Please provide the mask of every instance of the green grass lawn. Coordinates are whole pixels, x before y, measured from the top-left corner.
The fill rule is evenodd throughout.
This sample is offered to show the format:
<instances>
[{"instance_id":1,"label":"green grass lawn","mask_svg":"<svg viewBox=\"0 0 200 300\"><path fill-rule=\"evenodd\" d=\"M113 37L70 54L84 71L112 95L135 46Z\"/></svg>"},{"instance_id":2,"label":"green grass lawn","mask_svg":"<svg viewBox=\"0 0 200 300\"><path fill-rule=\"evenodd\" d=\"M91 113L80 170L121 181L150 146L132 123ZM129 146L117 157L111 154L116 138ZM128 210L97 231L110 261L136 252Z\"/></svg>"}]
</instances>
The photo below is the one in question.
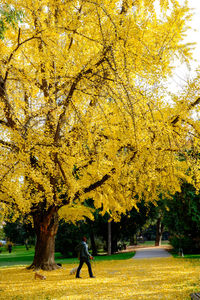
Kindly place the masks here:
<instances>
[{"instance_id":1,"label":"green grass lawn","mask_svg":"<svg viewBox=\"0 0 200 300\"><path fill-rule=\"evenodd\" d=\"M142 242L138 242L138 245L145 246L155 246L155 241L146 241ZM166 241L162 241L161 245L169 245L169 241L167 239Z\"/></svg>"},{"instance_id":2,"label":"green grass lawn","mask_svg":"<svg viewBox=\"0 0 200 300\"><path fill-rule=\"evenodd\" d=\"M184 256L183 257L178 255L176 252L175 254L172 250L171 255L172 253L173 257L177 258L190 259L200 259L200 254L184 254Z\"/></svg>"},{"instance_id":3,"label":"green grass lawn","mask_svg":"<svg viewBox=\"0 0 200 300\"><path fill-rule=\"evenodd\" d=\"M31 263L33 259L34 255L34 247L32 247L28 250L26 250L25 246L14 246L11 253L10 253L4 248L2 249L2 253L0 253L0 267L16 265L27 265Z\"/></svg>"},{"instance_id":4,"label":"green grass lawn","mask_svg":"<svg viewBox=\"0 0 200 300\"><path fill-rule=\"evenodd\" d=\"M34 247L32 247L28 250L26 250L25 246L14 246L12 252L10 253L4 248L2 252L1 254L0 252L0 267L6 267L15 265L29 265L32 263L34 255ZM123 253L115 254L109 256L107 255L100 255L95 257L95 261L112 260L121 260L128 259L134 256L134 252L127 252ZM78 263L78 259L76 258L66 258L62 257L61 253L56 252L55 255L55 260L57 263L66 264L71 264Z\"/></svg>"}]
</instances>

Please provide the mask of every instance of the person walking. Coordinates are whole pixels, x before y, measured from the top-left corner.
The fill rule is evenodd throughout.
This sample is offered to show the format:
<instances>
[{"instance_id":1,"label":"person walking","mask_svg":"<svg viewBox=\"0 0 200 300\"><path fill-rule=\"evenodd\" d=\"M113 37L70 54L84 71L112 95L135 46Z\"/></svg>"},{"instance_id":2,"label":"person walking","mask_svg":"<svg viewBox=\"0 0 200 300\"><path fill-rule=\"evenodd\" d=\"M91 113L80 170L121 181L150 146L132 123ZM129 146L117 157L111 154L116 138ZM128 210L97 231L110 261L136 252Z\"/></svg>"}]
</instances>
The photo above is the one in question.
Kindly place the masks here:
<instances>
[{"instance_id":1,"label":"person walking","mask_svg":"<svg viewBox=\"0 0 200 300\"><path fill-rule=\"evenodd\" d=\"M80 271L84 263L88 264L87 265L90 278L95 278L95 276L93 276L93 274L91 266L90 260L94 259L93 258L88 251L87 239L85 236L82 238L82 242L78 245L78 257L80 261L79 265L77 269L76 276L76 278L81 278L80 275Z\"/></svg>"}]
</instances>

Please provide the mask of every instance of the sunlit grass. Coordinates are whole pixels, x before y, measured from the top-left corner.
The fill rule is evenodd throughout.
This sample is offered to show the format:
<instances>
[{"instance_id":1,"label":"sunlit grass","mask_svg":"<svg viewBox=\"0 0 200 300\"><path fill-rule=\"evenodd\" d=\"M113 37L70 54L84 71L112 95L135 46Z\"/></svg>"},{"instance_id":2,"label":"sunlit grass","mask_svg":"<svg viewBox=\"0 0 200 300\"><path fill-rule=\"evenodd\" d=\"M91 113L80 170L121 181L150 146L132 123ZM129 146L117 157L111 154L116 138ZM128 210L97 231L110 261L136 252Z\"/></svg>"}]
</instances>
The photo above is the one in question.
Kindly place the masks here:
<instances>
[{"instance_id":1,"label":"sunlit grass","mask_svg":"<svg viewBox=\"0 0 200 300\"><path fill-rule=\"evenodd\" d=\"M17 266L24 265L29 265L32 263L35 251L34 247L33 246L27 251L25 247L26 246L16 246L12 248L14 249L13 250L10 254L8 251L3 251L0 255L0 267L5 267L17 265ZM134 252L124 252L122 253L118 253L110 255L111 256L105 255L100 255L95 257L95 261L110 260L121 260L128 259L134 256ZM61 253L57 252L55 254L55 261L56 263L67 264L77 264L79 259L75 258L66 258L62 257Z\"/></svg>"},{"instance_id":2,"label":"sunlit grass","mask_svg":"<svg viewBox=\"0 0 200 300\"><path fill-rule=\"evenodd\" d=\"M77 265L63 265L63 268L55 271L47 272L41 271L40 273L46 276L46 280L34 280L34 272L21 267L4 268L0 269L0 299L53 299L67 300L88 299L181 299L190 299L189 294L195 291L200 291L200 261L196 260L188 261L188 260L172 258L159 258L155 259L133 260L135 259L116 261L101 261L92 263L93 270L96 278L92 279L88 278L88 273L85 265L82 270L82 279L75 279L75 275L69 275L70 270Z\"/></svg>"}]
</instances>

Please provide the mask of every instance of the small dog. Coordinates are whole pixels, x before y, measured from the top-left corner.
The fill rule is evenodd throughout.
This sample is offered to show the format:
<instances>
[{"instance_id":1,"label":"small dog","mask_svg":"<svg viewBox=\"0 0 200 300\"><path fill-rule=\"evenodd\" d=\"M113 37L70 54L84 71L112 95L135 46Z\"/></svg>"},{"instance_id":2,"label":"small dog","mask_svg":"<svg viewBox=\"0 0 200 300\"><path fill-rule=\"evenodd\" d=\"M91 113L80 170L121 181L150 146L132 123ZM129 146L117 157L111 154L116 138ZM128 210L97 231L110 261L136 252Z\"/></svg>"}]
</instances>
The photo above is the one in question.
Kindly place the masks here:
<instances>
[{"instance_id":1,"label":"small dog","mask_svg":"<svg viewBox=\"0 0 200 300\"><path fill-rule=\"evenodd\" d=\"M46 276L43 275L36 272L35 273L35 279L40 278L38 279L45 280L46 280Z\"/></svg>"},{"instance_id":2,"label":"small dog","mask_svg":"<svg viewBox=\"0 0 200 300\"><path fill-rule=\"evenodd\" d=\"M78 268L79 267L77 267L73 268L70 272L70 276L71 275L75 274Z\"/></svg>"}]
</instances>

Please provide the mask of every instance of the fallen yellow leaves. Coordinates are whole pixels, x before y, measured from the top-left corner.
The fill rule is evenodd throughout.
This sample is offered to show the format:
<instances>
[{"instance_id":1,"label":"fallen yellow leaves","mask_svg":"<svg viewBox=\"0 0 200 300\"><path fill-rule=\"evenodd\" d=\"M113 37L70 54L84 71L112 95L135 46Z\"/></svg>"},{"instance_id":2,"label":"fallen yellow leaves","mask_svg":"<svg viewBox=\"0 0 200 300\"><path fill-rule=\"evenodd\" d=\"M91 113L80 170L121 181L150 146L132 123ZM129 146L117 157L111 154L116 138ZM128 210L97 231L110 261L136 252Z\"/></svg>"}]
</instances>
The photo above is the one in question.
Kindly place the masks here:
<instances>
[{"instance_id":1,"label":"fallen yellow leaves","mask_svg":"<svg viewBox=\"0 0 200 300\"><path fill-rule=\"evenodd\" d=\"M61 300L98 299L169 299L190 299L189 294L195 291L200 291L200 286L199 282L200 276L200 264L192 261L172 258L160 258L155 259L151 259L116 261L93 262L93 270L96 278L92 279L88 277L87 267L85 265L82 270L82 279L75 279L74 275L69 275L70 271L76 265L63 265L62 269L49 272L39 272L46 276L47 280L34 279L34 272L27 270L23 267L5 268L0 269L0 299L29 299L41 299L50 300L57 299Z\"/></svg>"}]
</instances>

